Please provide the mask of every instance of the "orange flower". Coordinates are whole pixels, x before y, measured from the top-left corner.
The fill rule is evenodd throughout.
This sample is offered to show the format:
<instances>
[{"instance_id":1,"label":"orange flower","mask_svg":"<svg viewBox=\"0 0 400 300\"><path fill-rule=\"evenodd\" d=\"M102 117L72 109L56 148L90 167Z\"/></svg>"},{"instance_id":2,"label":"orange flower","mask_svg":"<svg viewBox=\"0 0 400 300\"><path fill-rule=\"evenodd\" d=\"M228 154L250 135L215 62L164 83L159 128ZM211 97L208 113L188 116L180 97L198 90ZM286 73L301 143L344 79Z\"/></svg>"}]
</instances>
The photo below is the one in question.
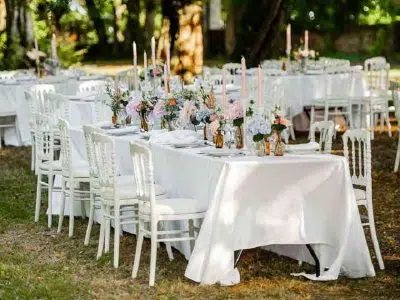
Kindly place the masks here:
<instances>
[{"instance_id":1,"label":"orange flower","mask_svg":"<svg viewBox=\"0 0 400 300\"><path fill-rule=\"evenodd\" d=\"M170 98L172 99L169 99L169 103L167 103L171 106L175 106L177 104L175 99L174 98Z\"/></svg>"}]
</instances>

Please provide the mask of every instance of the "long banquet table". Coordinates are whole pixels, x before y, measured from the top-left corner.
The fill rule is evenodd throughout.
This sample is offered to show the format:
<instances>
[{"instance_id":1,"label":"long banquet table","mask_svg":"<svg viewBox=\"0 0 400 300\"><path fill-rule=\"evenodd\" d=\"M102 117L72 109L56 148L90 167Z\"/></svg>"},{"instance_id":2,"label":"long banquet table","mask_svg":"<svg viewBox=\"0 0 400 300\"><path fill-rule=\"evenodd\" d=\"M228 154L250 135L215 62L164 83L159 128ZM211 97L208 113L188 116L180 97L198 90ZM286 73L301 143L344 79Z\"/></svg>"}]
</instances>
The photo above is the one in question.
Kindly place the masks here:
<instances>
[{"instance_id":1,"label":"long banquet table","mask_svg":"<svg viewBox=\"0 0 400 300\"><path fill-rule=\"evenodd\" d=\"M213 158L199 154L199 149L176 149L167 145L151 144L154 160L157 183L164 185L169 197L189 197L208 203L208 210L191 256L187 245L175 243L173 246L182 252L189 260L185 276L203 284L223 283L234 284L239 281L238 271L234 269L234 250L264 246L277 253L304 261L313 262L304 245L311 244L320 259L321 269L330 268L317 277L311 274L301 274L311 279L320 280L334 280L341 274L350 277L375 276L357 207L346 160L342 157L330 155L286 155L282 157L256 157L248 156L232 158ZM129 141L140 139L138 134L115 137L119 174L132 174L132 165L129 152ZM85 153L82 129L76 128L71 130L75 159L85 159ZM58 212L59 200L54 194L53 201L54 212ZM133 232L133 227L123 229ZM180 228L180 222L172 225Z\"/></svg>"}]
</instances>

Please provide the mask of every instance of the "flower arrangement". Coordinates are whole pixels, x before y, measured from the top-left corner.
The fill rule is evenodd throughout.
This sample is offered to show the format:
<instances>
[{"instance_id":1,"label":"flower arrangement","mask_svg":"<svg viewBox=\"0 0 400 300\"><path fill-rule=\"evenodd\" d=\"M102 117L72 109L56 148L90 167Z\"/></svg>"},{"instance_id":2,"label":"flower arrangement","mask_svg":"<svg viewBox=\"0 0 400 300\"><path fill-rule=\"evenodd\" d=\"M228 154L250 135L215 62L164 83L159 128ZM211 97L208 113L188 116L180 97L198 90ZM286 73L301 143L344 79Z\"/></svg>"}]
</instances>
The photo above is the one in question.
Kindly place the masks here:
<instances>
[{"instance_id":1,"label":"flower arrangement","mask_svg":"<svg viewBox=\"0 0 400 300\"><path fill-rule=\"evenodd\" d=\"M271 126L271 129L279 134L284 130L290 125L290 122L286 119L282 117L279 106L275 106L275 108L273 112L272 110L272 114L274 118L273 122Z\"/></svg>"},{"instance_id":2,"label":"flower arrangement","mask_svg":"<svg viewBox=\"0 0 400 300\"><path fill-rule=\"evenodd\" d=\"M60 66L60 62L56 59L46 58L44 62L43 63L43 68L46 73L50 75L56 75L58 70Z\"/></svg>"},{"instance_id":3,"label":"flower arrangement","mask_svg":"<svg viewBox=\"0 0 400 300\"><path fill-rule=\"evenodd\" d=\"M233 122L233 126L237 127L241 127L243 125L244 119L244 110L242 104L241 105L240 101L235 101L231 100L226 113L225 114L225 119L232 120Z\"/></svg>"},{"instance_id":4,"label":"flower arrangement","mask_svg":"<svg viewBox=\"0 0 400 300\"><path fill-rule=\"evenodd\" d=\"M252 119L248 122L247 126L247 130L250 135L251 135L254 142L258 142L263 141L265 137L268 137L271 133L271 125L264 119L258 117L253 119Z\"/></svg>"},{"instance_id":5,"label":"flower arrangement","mask_svg":"<svg viewBox=\"0 0 400 300\"><path fill-rule=\"evenodd\" d=\"M161 78L163 75L163 66L161 65L155 65L157 66L149 65L146 70L143 70L140 74L140 79L143 80L145 79L145 73L143 72L147 72L147 77L151 79L156 78Z\"/></svg>"},{"instance_id":6,"label":"flower arrangement","mask_svg":"<svg viewBox=\"0 0 400 300\"><path fill-rule=\"evenodd\" d=\"M127 89L123 89L118 85L117 84L113 86L111 84L107 84L106 87L106 93L109 97L109 103L106 104L110 106L111 110L113 113L114 117L118 116L118 115L128 104L129 91Z\"/></svg>"}]
</instances>

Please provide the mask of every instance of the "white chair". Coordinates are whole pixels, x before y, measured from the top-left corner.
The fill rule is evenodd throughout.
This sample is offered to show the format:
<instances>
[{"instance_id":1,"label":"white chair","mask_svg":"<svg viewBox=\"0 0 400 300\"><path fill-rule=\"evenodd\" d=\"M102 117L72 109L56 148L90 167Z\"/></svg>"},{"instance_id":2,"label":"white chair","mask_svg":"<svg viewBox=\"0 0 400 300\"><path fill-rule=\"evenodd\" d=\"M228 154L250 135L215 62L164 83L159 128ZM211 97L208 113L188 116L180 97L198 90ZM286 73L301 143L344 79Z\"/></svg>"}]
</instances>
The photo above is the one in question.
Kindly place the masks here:
<instances>
[{"instance_id":1,"label":"white chair","mask_svg":"<svg viewBox=\"0 0 400 300\"><path fill-rule=\"evenodd\" d=\"M54 124L58 124L58 119L62 118L63 119L68 120L70 119L69 110L69 100L68 96L58 93L53 92L49 92L43 96L48 99L47 100L49 104L49 109L50 115L53 119L55 121Z\"/></svg>"},{"instance_id":2,"label":"white chair","mask_svg":"<svg viewBox=\"0 0 400 300\"><path fill-rule=\"evenodd\" d=\"M51 228L52 222L52 203L53 181L55 175L60 175L62 171L60 161L54 159L55 155L54 150L54 127L52 123L53 119L48 116L37 113L35 115L35 132L37 179L36 203L35 208L35 222L38 222L40 210L41 201L42 187L47 188L48 192L48 227ZM47 176L47 182L43 180L42 176Z\"/></svg>"},{"instance_id":3,"label":"white chair","mask_svg":"<svg viewBox=\"0 0 400 300\"><path fill-rule=\"evenodd\" d=\"M400 123L400 84L398 84L398 87L393 87L392 92L392 96L395 108L395 115L397 120L398 126L398 132L399 138L396 156L394 170L394 172L397 172L399 168L400 158L400 127L399 129Z\"/></svg>"},{"instance_id":4,"label":"white chair","mask_svg":"<svg viewBox=\"0 0 400 300\"><path fill-rule=\"evenodd\" d=\"M11 80L15 79L14 77L16 73L16 71L0 71L0 82L3 81Z\"/></svg>"},{"instance_id":5,"label":"white chair","mask_svg":"<svg viewBox=\"0 0 400 300\"><path fill-rule=\"evenodd\" d=\"M35 136L35 119L36 109L35 98L33 94L29 91L25 91L25 98L29 105L31 114L30 117L29 123L30 127L31 143L31 170L34 171L35 169L36 161L36 157Z\"/></svg>"},{"instance_id":6,"label":"white chair","mask_svg":"<svg viewBox=\"0 0 400 300\"><path fill-rule=\"evenodd\" d=\"M315 110L318 108L324 111L323 120L328 122L329 116L333 116L342 115L347 116L348 127L353 128L352 111L352 102L350 96L350 89L353 77L353 73L348 67L338 66L326 66L324 70L323 79L323 90L322 97L318 97L312 100L310 119L310 125L314 123L316 119ZM340 80L340 88L335 83L336 78Z\"/></svg>"},{"instance_id":7,"label":"white chair","mask_svg":"<svg viewBox=\"0 0 400 300\"><path fill-rule=\"evenodd\" d=\"M47 115L50 115L50 103L48 98L44 98L46 97L44 96L50 92L55 92L55 88L54 85L48 84L38 84L29 89L32 95L33 95L34 99L35 112Z\"/></svg>"},{"instance_id":8,"label":"white chair","mask_svg":"<svg viewBox=\"0 0 400 300\"><path fill-rule=\"evenodd\" d=\"M364 70L367 71L368 71L371 66L378 65L383 65L387 63L386 58L381 56L376 56L378 57L373 57L365 60L364 63Z\"/></svg>"},{"instance_id":9,"label":"white chair","mask_svg":"<svg viewBox=\"0 0 400 300\"><path fill-rule=\"evenodd\" d=\"M132 274L133 279L137 277L143 241L145 235L149 235L151 239L151 251L150 266L149 285L153 286L155 282L155 278L157 251L157 242L190 241L191 250L193 250L195 238L195 231L200 228L195 228L193 220L204 218L207 207L207 204L199 202L193 199L171 198L160 200L156 199L157 193L155 185L153 185L154 179L154 174L151 150L145 146L138 143L131 142L130 149L134 167L134 172L137 190L136 195L139 200L139 231ZM178 230L164 230L159 227L159 223L168 221L188 221L188 229Z\"/></svg>"},{"instance_id":10,"label":"white chair","mask_svg":"<svg viewBox=\"0 0 400 300\"><path fill-rule=\"evenodd\" d=\"M294 130L293 121L293 116L291 112L291 108L288 104L285 96L284 77L278 75L270 76L269 70L262 70L262 84L263 88L262 93L264 109L265 112L270 112L275 109L276 106L279 106L281 111L285 118L287 118L291 121L289 127L285 132L284 137L287 144L289 136L294 140L296 139ZM250 98L257 102L258 92L258 77L253 75L249 81L249 87L248 89Z\"/></svg>"},{"instance_id":11,"label":"white chair","mask_svg":"<svg viewBox=\"0 0 400 300\"><path fill-rule=\"evenodd\" d=\"M365 70L368 84L367 94L363 99L362 97L361 103L367 106L367 110L369 119L369 128L371 131L371 138L374 139L375 123L375 118L376 114L380 114L380 132L383 132L384 121L386 121L388 132L389 137L392 137L391 130L391 126L389 116L388 94L389 86L389 76L390 64L386 63L387 62L382 63L376 62L367 64L367 69Z\"/></svg>"},{"instance_id":12,"label":"white chair","mask_svg":"<svg viewBox=\"0 0 400 300\"><path fill-rule=\"evenodd\" d=\"M61 146L61 153L60 158L62 170L62 179L61 188L62 192L61 197L61 207L59 217L58 229L57 232L60 233L62 229L63 222L65 211L65 198L68 197L70 210L69 215L69 237L73 236L74 227L75 205L75 201L80 201L81 203L82 215L85 216L85 210L84 201L89 201L89 191L82 189L81 184L90 182L89 173L89 167L86 161L72 161L72 145L70 133L70 127L68 121L59 118L59 130Z\"/></svg>"},{"instance_id":13,"label":"white chair","mask_svg":"<svg viewBox=\"0 0 400 300\"><path fill-rule=\"evenodd\" d=\"M135 74L135 68L133 67L126 70L120 71L115 75L115 80L118 85L122 87L124 87L130 90L138 90L139 86L139 77L137 73ZM138 86L135 86L135 77L136 75L137 81Z\"/></svg>"},{"instance_id":14,"label":"white chair","mask_svg":"<svg viewBox=\"0 0 400 300\"><path fill-rule=\"evenodd\" d=\"M89 94L94 94L98 95L104 91L104 89L106 82L103 80L90 80L86 81L83 81L83 82L79 84L78 90L80 94L84 95Z\"/></svg>"},{"instance_id":15,"label":"white chair","mask_svg":"<svg viewBox=\"0 0 400 300\"><path fill-rule=\"evenodd\" d=\"M332 141L334 133L334 123L331 121L319 121L321 122L316 122L311 125L310 134L310 142L315 142L316 140L316 131L317 129L320 133L319 142L319 152L322 153L331 153L332 147Z\"/></svg>"},{"instance_id":16,"label":"white chair","mask_svg":"<svg viewBox=\"0 0 400 300\"><path fill-rule=\"evenodd\" d=\"M100 192L101 214L101 224L97 258L100 258L103 252L108 253L110 241L110 230L111 220L114 220L114 255L113 264L116 269L119 264L119 246L121 226L131 224L138 224L138 208L137 189L134 183L134 178L131 176L117 176L115 147L115 143L113 138L102 134L93 132L92 135L96 165L98 172L98 180ZM165 191L160 185L154 185L157 197L161 198L165 198Z\"/></svg>"},{"instance_id":17,"label":"white chair","mask_svg":"<svg viewBox=\"0 0 400 300\"><path fill-rule=\"evenodd\" d=\"M86 151L89 164L90 186L90 204L89 219L86 233L84 243L84 245L88 245L89 243L92 227L94 220L94 215L96 208L100 209L100 202L99 198L100 194L100 189L98 179L98 174L97 165L95 160L95 156L93 143L93 139L92 137L93 133L102 133L103 131L100 127L89 125L83 125L85 140Z\"/></svg>"},{"instance_id":18,"label":"white chair","mask_svg":"<svg viewBox=\"0 0 400 300\"><path fill-rule=\"evenodd\" d=\"M363 206L367 209L368 217L367 222L361 224L364 226L369 226L372 240L375 252L379 265L380 269L384 270L384 265L380 250L379 244L376 233L374 218L372 198L371 149L371 142L370 133L365 130L347 130L342 137L344 146L344 155L348 161L353 185L357 187L354 190L357 203L358 206ZM351 153L349 149L349 143L351 147ZM364 189L358 188L363 187Z\"/></svg>"}]
</instances>

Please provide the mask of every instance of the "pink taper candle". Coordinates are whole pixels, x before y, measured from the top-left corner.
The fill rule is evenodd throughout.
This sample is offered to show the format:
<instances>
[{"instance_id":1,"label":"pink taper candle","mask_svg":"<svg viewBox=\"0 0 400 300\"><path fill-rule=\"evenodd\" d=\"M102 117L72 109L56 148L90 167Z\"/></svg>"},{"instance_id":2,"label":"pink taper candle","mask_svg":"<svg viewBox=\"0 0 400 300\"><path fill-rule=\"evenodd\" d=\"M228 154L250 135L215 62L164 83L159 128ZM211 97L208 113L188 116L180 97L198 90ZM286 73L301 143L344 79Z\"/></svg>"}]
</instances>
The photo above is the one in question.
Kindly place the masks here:
<instances>
[{"instance_id":1,"label":"pink taper candle","mask_svg":"<svg viewBox=\"0 0 400 300\"><path fill-rule=\"evenodd\" d=\"M168 40L167 44L166 55L167 69L169 76L171 72L170 63L170 44Z\"/></svg>"},{"instance_id":2,"label":"pink taper candle","mask_svg":"<svg viewBox=\"0 0 400 300\"><path fill-rule=\"evenodd\" d=\"M152 65L155 66L156 64L155 48L155 39L156 38L152 37L151 42L152 59Z\"/></svg>"},{"instance_id":3,"label":"pink taper candle","mask_svg":"<svg viewBox=\"0 0 400 300\"><path fill-rule=\"evenodd\" d=\"M147 54L145 50L144 53L144 57L143 55L144 59L144 77L146 83L147 81Z\"/></svg>"},{"instance_id":4,"label":"pink taper candle","mask_svg":"<svg viewBox=\"0 0 400 300\"><path fill-rule=\"evenodd\" d=\"M304 48L304 49L306 52L307 53L309 49L309 34L307 29L305 32L304 43L305 43Z\"/></svg>"},{"instance_id":5,"label":"pink taper candle","mask_svg":"<svg viewBox=\"0 0 400 300\"><path fill-rule=\"evenodd\" d=\"M134 86L135 90L138 90L138 77L137 60L137 51L136 44L137 43L133 42L133 56L134 74Z\"/></svg>"},{"instance_id":6,"label":"pink taper candle","mask_svg":"<svg viewBox=\"0 0 400 300\"><path fill-rule=\"evenodd\" d=\"M291 49L291 24L288 24L286 30L286 52L289 56Z\"/></svg>"},{"instance_id":7,"label":"pink taper candle","mask_svg":"<svg viewBox=\"0 0 400 300\"><path fill-rule=\"evenodd\" d=\"M262 95L262 70L260 65L258 66L257 79L257 85L258 85L257 89L258 93L257 102L259 108L261 108L263 106Z\"/></svg>"},{"instance_id":8,"label":"pink taper candle","mask_svg":"<svg viewBox=\"0 0 400 300\"><path fill-rule=\"evenodd\" d=\"M242 92L242 97L244 102L247 97L247 92L246 75L246 64L245 59L246 58L242 57L241 62L241 74Z\"/></svg>"},{"instance_id":9,"label":"pink taper candle","mask_svg":"<svg viewBox=\"0 0 400 300\"><path fill-rule=\"evenodd\" d=\"M51 43L52 53L52 58L56 60L58 59L57 54L57 47L56 36L53 32L52 37Z\"/></svg>"},{"instance_id":10,"label":"pink taper candle","mask_svg":"<svg viewBox=\"0 0 400 300\"><path fill-rule=\"evenodd\" d=\"M223 96L222 101L223 108L227 109L227 102L226 85L226 69L224 68L222 72L223 72L222 75L222 92Z\"/></svg>"},{"instance_id":11,"label":"pink taper candle","mask_svg":"<svg viewBox=\"0 0 400 300\"><path fill-rule=\"evenodd\" d=\"M168 66L164 65L164 84L165 92L168 93L168 78L167 67Z\"/></svg>"}]
</instances>

